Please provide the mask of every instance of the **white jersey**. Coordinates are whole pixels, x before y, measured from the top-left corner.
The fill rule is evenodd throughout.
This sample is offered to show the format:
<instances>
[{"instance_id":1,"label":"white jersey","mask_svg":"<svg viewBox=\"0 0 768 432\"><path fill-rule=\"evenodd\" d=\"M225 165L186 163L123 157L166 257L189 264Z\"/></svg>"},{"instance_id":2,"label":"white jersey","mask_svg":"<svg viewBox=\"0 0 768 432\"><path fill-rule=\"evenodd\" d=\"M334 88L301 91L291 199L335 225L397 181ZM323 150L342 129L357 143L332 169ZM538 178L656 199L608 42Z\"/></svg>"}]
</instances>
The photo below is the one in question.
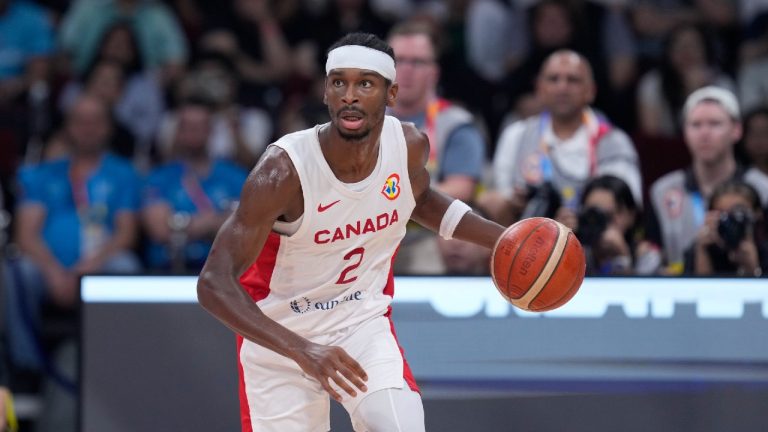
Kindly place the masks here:
<instances>
[{"instance_id":1,"label":"white jersey","mask_svg":"<svg viewBox=\"0 0 768 432\"><path fill-rule=\"evenodd\" d=\"M387 313L393 293L392 262L415 205L408 170L407 147L400 120L386 115L381 135L377 165L368 178L356 186L344 184L336 178L322 153L318 138L320 126L288 135L272 144L285 150L299 175L304 199L304 216L293 234L278 234L280 224L276 224L257 261L239 280L266 315L302 336L309 337L352 326Z\"/></svg>"}]
</instances>

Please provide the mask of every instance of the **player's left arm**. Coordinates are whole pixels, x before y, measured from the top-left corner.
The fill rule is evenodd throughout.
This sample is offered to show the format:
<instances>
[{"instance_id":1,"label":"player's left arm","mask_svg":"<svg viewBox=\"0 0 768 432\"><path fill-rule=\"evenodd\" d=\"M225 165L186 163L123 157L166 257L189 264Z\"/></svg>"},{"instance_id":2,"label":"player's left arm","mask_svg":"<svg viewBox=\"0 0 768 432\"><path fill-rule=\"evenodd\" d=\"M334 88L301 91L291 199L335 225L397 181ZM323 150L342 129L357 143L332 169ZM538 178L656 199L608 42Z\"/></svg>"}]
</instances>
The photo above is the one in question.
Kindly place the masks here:
<instances>
[{"instance_id":1,"label":"player's left arm","mask_svg":"<svg viewBox=\"0 0 768 432\"><path fill-rule=\"evenodd\" d=\"M430 187L430 176L425 167L429 154L429 143L427 137L411 124L402 124L408 148L408 169L416 205L411 219L423 226L439 233L442 220L454 199L445 194ZM461 218L453 233L453 237L487 247L492 248L504 229L501 225L488 220L473 212L467 212Z\"/></svg>"}]
</instances>

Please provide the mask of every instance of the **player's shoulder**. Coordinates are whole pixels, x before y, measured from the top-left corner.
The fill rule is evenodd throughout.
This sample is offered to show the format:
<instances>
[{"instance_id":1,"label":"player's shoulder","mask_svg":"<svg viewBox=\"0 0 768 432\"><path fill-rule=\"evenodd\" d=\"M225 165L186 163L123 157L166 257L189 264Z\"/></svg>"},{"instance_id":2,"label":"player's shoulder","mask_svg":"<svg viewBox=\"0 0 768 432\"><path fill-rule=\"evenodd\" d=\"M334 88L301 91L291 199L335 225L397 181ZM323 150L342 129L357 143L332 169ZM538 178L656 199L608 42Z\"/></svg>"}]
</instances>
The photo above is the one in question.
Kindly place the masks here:
<instances>
[{"instance_id":1,"label":"player's shoulder","mask_svg":"<svg viewBox=\"0 0 768 432\"><path fill-rule=\"evenodd\" d=\"M409 165L414 164L422 166L426 163L430 150L429 148L430 144L426 134L417 128L414 123L408 122L400 122L408 151Z\"/></svg>"}]
</instances>

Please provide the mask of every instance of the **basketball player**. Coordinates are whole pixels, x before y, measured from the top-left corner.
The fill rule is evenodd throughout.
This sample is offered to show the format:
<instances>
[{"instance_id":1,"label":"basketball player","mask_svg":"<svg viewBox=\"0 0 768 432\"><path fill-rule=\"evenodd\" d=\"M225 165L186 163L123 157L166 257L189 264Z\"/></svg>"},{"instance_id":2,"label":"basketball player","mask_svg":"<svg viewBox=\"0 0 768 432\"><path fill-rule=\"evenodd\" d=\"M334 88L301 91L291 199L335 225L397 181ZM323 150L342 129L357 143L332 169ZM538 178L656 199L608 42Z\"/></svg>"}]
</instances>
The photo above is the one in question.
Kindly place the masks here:
<instances>
[{"instance_id":1,"label":"basketball player","mask_svg":"<svg viewBox=\"0 0 768 432\"><path fill-rule=\"evenodd\" d=\"M425 165L429 156L429 140L412 125L385 115L385 108L394 104L398 89L393 50L375 35L356 33L345 36L332 47L327 57L324 100L329 110L331 122L288 135L271 145L251 172L242 191L240 205L219 231L198 282L198 297L202 306L238 333L243 431L327 431L329 427L329 394L348 410L356 431L424 431L422 403L413 377L398 345L389 316L394 289L391 265L409 218L449 238L456 237L491 248L504 228L471 212L467 205L431 189Z\"/></svg>"}]
</instances>

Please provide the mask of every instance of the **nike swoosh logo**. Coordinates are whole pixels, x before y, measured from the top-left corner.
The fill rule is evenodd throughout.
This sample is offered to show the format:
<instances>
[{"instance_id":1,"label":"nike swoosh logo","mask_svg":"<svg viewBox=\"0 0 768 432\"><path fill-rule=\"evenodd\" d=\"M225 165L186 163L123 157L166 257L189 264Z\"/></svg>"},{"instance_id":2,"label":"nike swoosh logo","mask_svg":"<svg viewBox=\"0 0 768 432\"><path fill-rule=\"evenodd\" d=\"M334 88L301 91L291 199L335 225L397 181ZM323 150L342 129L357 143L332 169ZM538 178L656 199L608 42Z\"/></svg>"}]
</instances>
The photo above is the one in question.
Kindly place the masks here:
<instances>
[{"instance_id":1,"label":"nike swoosh logo","mask_svg":"<svg viewBox=\"0 0 768 432\"><path fill-rule=\"evenodd\" d=\"M320 203L319 202L317 210L321 213L327 210L336 204L340 202L340 200L337 200L333 202L325 206L324 206Z\"/></svg>"}]
</instances>

